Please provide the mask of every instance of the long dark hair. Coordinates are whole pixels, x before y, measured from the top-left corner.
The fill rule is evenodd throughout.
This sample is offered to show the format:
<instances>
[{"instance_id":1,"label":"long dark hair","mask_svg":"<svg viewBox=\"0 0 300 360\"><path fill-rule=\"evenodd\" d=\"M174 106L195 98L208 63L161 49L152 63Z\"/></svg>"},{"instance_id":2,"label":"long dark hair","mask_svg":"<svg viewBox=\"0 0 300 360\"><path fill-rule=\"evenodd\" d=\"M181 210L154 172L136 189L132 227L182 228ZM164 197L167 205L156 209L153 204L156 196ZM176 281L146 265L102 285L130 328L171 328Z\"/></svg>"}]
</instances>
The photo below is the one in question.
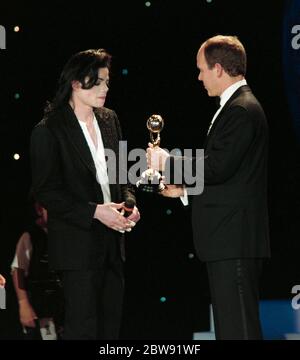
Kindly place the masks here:
<instances>
[{"instance_id":1,"label":"long dark hair","mask_svg":"<svg viewBox=\"0 0 300 360\"><path fill-rule=\"evenodd\" d=\"M58 88L52 102L48 102L45 108L45 115L65 105L69 102L72 92L72 81L79 81L82 85L82 89L90 89L95 85L98 79L98 69L106 67L110 69L111 63L111 55L104 49L91 49L74 54L65 65L60 76L58 83Z\"/></svg>"}]
</instances>

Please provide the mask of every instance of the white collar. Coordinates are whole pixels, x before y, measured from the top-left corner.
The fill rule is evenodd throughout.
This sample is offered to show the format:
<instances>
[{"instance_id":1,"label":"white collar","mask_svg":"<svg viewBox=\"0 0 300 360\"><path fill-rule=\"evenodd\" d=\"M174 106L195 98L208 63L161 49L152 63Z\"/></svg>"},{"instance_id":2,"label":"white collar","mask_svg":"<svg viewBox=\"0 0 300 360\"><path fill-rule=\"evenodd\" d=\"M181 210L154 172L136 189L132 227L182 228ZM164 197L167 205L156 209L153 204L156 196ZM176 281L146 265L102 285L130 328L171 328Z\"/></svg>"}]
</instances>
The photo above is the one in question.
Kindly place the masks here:
<instances>
[{"instance_id":1,"label":"white collar","mask_svg":"<svg viewBox=\"0 0 300 360\"><path fill-rule=\"evenodd\" d=\"M87 126L86 122L81 120L77 118L81 126L83 126L87 127ZM94 115L93 118L93 126L94 124L94 127L97 122L97 120L95 114L92 115Z\"/></svg>"},{"instance_id":2,"label":"white collar","mask_svg":"<svg viewBox=\"0 0 300 360\"><path fill-rule=\"evenodd\" d=\"M220 97L220 107L223 107L225 104L230 98L233 95L236 90L242 86L247 85L247 83L246 79L242 79L242 80L236 82L223 91L223 92Z\"/></svg>"}]
</instances>

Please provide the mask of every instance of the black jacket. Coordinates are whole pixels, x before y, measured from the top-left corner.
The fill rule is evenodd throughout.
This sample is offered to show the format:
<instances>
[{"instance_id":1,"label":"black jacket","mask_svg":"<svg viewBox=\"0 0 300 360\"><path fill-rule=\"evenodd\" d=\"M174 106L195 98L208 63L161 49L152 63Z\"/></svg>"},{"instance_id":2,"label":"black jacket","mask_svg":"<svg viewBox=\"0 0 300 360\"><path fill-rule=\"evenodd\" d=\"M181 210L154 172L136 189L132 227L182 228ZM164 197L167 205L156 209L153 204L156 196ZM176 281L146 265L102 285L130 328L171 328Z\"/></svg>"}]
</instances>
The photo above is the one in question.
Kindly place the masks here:
<instances>
[{"instance_id":1,"label":"black jacket","mask_svg":"<svg viewBox=\"0 0 300 360\"><path fill-rule=\"evenodd\" d=\"M105 250L105 243L114 239L121 240L123 235L110 229L93 217L97 204L103 203L103 195L99 184L96 179L96 170L91 153L79 123L71 107L67 105L44 118L32 131L31 142L32 187L36 198L48 211L49 251L49 262L52 267L58 269L96 269L102 266ZM118 165L119 141L122 137L119 122L115 113L107 108L101 108L94 111L100 127L104 148L114 150ZM132 190L126 185L110 184L111 202L123 202L128 197L134 197Z\"/></svg>"},{"instance_id":2,"label":"black jacket","mask_svg":"<svg viewBox=\"0 0 300 360\"><path fill-rule=\"evenodd\" d=\"M204 145L204 189L201 195L192 196L192 219L195 248L200 259L204 261L211 261L238 258L255 258L266 257L270 256L269 241L269 230L267 202L267 168L268 146L268 127L263 110L248 86L241 86L226 103L217 117L207 137ZM191 160L195 171L197 161L203 161L195 158Z\"/></svg>"}]
</instances>

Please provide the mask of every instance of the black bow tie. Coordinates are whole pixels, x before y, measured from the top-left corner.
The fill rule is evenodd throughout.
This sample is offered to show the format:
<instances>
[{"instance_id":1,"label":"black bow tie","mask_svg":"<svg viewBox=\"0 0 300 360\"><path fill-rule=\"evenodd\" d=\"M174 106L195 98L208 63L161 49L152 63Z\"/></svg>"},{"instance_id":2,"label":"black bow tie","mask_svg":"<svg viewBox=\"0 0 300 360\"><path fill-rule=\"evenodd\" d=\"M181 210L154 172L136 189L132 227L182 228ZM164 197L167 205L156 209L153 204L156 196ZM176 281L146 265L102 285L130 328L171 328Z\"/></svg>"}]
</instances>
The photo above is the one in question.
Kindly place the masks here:
<instances>
[{"instance_id":1,"label":"black bow tie","mask_svg":"<svg viewBox=\"0 0 300 360\"><path fill-rule=\"evenodd\" d=\"M220 98L221 97L217 96L215 98L216 107L219 108L220 106Z\"/></svg>"}]
</instances>

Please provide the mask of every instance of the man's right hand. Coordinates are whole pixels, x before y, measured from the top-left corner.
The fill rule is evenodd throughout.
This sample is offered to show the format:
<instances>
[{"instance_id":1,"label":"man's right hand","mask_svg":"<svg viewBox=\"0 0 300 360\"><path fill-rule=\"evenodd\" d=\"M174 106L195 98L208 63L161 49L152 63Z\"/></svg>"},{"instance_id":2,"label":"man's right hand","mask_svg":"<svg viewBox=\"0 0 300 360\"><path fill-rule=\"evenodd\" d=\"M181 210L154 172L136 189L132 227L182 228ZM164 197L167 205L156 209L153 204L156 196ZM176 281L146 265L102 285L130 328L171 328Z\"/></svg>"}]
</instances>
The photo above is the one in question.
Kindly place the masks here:
<instances>
[{"instance_id":1,"label":"man's right hand","mask_svg":"<svg viewBox=\"0 0 300 360\"><path fill-rule=\"evenodd\" d=\"M134 222L123 216L118 210L122 209L125 203L119 203L119 204L111 202L111 203L102 204L97 205L94 217L108 227L116 231L122 232L126 231L130 231L135 224Z\"/></svg>"},{"instance_id":2,"label":"man's right hand","mask_svg":"<svg viewBox=\"0 0 300 360\"><path fill-rule=\"evenodd\" d=\"M158 146L154 146L153 144L149 143L148 142L148 147L146 151L146 155L148 168L150 168L159 171L164 171L165 169L165 164L168 157L170 156L168 152Z\"/></svg>"}]
</instances>

